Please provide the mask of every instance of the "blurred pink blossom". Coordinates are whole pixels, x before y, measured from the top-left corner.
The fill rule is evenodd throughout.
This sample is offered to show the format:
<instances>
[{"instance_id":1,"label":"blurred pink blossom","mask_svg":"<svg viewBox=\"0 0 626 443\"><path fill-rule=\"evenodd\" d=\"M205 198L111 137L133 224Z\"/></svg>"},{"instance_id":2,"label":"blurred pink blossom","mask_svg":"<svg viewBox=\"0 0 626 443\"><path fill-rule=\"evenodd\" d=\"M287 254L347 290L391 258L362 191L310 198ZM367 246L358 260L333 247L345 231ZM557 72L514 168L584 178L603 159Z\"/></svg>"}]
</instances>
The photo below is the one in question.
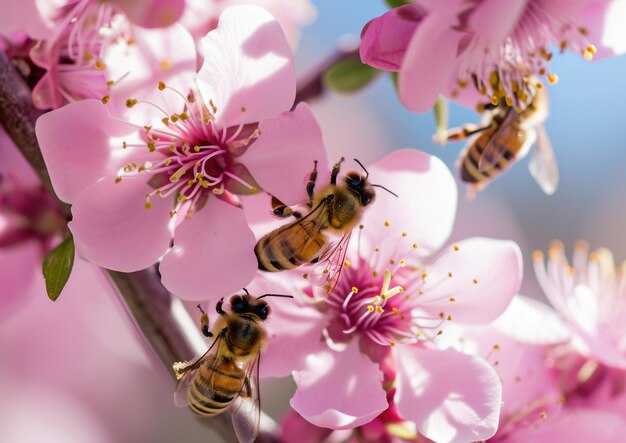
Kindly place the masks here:
<instances>
[{"instance_id":1,"label":"blurred pink blossom","mask_svg":"<svg viewBox=\"0 0 626 443\"><path fill-rule=\"evenodd\" d=\"M62 200L72 204L73 219L70 225L78 252L87 259L107 268L128 272L148 267L164 256L160 268L163 283L182 298L201 299L226 295L239 289L251 280L258 268L254 250L255 239L248 226L237 194L251 194L263 189L289 205L302 200L305 189L293 183L303 183L315 159L326 164L321 132L307 105L300 104L290 113L296 91L292 56L280 26L267 12L257 6L237 6L223 12L218 28L203 39L205 61L196 79L197 89L189 83L183 90L155 81L154 90L162 91L154 101L131 97L126 98L127 111L122 114L114 96L107 106L95 100L76 102L41 116L37 123L37 134L56 192ZM175 233L173 248L168 250L173 229Z\"/></svg>"},{"instance_id":2,"label":"blurred pink blossom","mask_svg":"<svg viewBox=\"0 0 626 443\"><path fill-rule=\"evenodd\" d=\"M185 10L179 22L198 40L217 26L219 16L227 8L235 5L252 4L260 6L269 12L280 24L291 46L295 47L300 35L300 28L311 23L316 18L316 11L310 0L187 0Z\"/></svg>"},{"instance_id":3,"label":"blurred pink blossom","mask_svg":"<svg viewBox=\"0 0 626 443\"><path fill-rule=\"evenodd\" d=\"M551 84L559 79L550 69L549 62L553 55L552 46L581 53L587 59L625 52L623 24L626 14L626 3L621 0L516 0L512 2L502 2L498 0L482 0L473 2L455 0L443 3L436 0L415 0L410 4L395 8L368 23L362 31L361 57L364 62L376 68L399 72L399 96L404 105L414 112L425 112L431 108L440 94L470 106L475 106L479 100L488 101L505 97L509 103L524 108L532 90L531 77L545 75Z\"/></svg>"},{"instance_id":4,"label":"blurred pink blossom","mask_svg":"<svg viewBox=\"0 0 626 443\"><path fill-rule=\"evenodd\" d=\"M626 294L625 265L616 268L612 254L608 249L602 248L590 254L588 245L584 242L578 242L575 247L571 266L565 256L563 244L554 241L549 250L547 264L544 263L544 255L539 251L535 252L533 258L535 270L538 280L548 299L564 319L572 334L572 344L577 351L586 357L608 366L622 370L626 369L626 323L624 319L626 312Z\"/></svg>"},{"instance_id":5,"label":"blurred pink blossom","mask_svg":"<svg viewBox=\"0 0 626 443\"><path fill-rule=\"evenodd\" d=\"M522 263L519 249L514 242L478 238L468 239L448 248L434 258L430 258L445 242L453 225L457 194L453 178L444 164L433 156L414 150L399 150L368 167L371 179L399 193L398 198L379 190L373 207L365 212L361 228L354 233L347 256L348 261L332 294L323 302L315 304L305 300L273 304L273 316L268 322L270 339L261 368L263 376L282 376L292 373L298 389L290 405L312 424L333 429L351 429L368 423L389 407L384 385L396 382L395 405L400 416L415 423L419 432L437 441L474 441L492 436L497 426L501 397L500 384L493 368L481 358L438 347L437 338L450 323L481 324L495 319L506 307L521 283ZM281 282L258 278L256 292L286 291L302 282L302 271L281 273Z\"/></svg>"}]
</instances>

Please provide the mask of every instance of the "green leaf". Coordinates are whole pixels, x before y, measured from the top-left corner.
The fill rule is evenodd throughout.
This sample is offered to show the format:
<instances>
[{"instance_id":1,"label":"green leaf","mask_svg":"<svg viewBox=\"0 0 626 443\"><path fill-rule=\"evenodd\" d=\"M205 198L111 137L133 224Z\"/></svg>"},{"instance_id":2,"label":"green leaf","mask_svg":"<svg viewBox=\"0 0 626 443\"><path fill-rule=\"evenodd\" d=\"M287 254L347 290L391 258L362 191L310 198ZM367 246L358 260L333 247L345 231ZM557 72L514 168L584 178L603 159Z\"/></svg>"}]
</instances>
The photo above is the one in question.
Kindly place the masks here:
<instances>
[{"instance_id":1,"label":"green leaf","mask_svg":"<svg viewBox=\"0 0 626 443\"><path fill-rule=\"evenodd\" d=\"M380 71L362 63L358 55L354 55L356 56L341 60L329 68L323 75L323 81L326 87L341 93L353 93L362 89L376 78Z\"/></svg>"},{"instance_id":2,"label":"green leaf","mask_svg":"<svg viewBox=\"0 0 626 443\"><path fill-rule=\"evenodd\" d=\"M442 146L445 145L447 138L446 136L448 127L448 115L447 102L445 98L441 96L439 96L433 108L433 112L435 117L436 125L436 136L439 142Z\"/></svg>"},{"instance_id":3,"label":"green leaf","mask_svg":"<svg viewBox=\"0 0 626 443\"><path fill-rule=\"evenodd\" d=\"M412 3L411 0L385 0L385 1L390 8L394 8L408 4Z\"/></svg>"},{"instance_id":4,"label":"green leaf","mask_svg":"<svg viewBox=\"0 0 626 443\"><path fill-rule=\"evenodd\" d=\"M43 273L45 281L46 289L49 298L54 302L58 298L68 280L71 273L74 261L75 252L75 248L72 235L71 235L50 252L45 258L43 264Z\"/></svg>"}]
</instances>

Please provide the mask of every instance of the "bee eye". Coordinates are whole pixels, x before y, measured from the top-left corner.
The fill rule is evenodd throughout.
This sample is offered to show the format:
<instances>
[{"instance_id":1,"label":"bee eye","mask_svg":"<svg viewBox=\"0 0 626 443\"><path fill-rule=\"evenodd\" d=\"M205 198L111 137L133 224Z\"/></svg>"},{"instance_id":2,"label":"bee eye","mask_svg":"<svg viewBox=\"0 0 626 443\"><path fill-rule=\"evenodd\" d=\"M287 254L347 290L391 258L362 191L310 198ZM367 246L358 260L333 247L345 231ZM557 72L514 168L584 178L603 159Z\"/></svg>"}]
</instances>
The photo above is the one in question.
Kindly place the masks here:
<instances>
[{"instance_id":1,"label":"bee eye","mask_svg":"<svg viewBox=\"0 0 626 443\"><path fill-rule=\"evenodd\" d=\"M363 196L361 204L364 206L368 205L371 201L371 198L368 196Z\"/></svg>"},{"instance_id":2,"label":"bee eye","mask_svg":"<svg viewBox=\"0 0 626 443\"><path fill-rule=\"evenodd\" d=\"M245 305L243 300L239 297L231 301L231 309L235 312L239 312L243 310Z\"/></svg>"},{"instance_id":3,"label":"bee eye","mask_svg":"<svg viewBox=\"0 0 626 443\"><path fill-rule=\"evenodd\" d=\"M260 308L258 313L261 318L263 319L267 318L267 317L269 313L267 306L264 306Z\"/></svg>"}]
</instances>

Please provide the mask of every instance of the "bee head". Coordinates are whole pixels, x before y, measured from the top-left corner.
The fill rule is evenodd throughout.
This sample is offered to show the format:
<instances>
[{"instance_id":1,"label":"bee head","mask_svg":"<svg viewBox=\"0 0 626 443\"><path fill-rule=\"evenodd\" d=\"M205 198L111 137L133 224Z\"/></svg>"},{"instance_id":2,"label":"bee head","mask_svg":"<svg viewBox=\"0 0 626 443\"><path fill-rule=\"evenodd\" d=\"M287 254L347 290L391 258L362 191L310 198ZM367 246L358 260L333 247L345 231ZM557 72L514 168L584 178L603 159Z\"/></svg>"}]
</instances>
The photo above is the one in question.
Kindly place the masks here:
<instances>
[{"instance_id":1,"label":"bee head","mask_svg":"<svg viewBox=\"0 0 626 443\"><path fill-rule=\"evenodd\" d=\"M356 172L349 172L344 179L346 185L351 192L358 197L361 205L366 206L373 202L375 197L375 191L369 183L366 176L364 176Z\"/></svg>"},{"instance_id":2,"label":"bee head","mask_svg":"<svg viewBox=\"0 0 626 443\"><path fill-rule=\"evenodd\" d=\"M270 308L266 301L253 298L248 294L243 295L233 295L230 300L231 310L233 313L242 314L249 313L254 314L262 320L266 320L270 313Z\"/></svg>"}]
</instances>

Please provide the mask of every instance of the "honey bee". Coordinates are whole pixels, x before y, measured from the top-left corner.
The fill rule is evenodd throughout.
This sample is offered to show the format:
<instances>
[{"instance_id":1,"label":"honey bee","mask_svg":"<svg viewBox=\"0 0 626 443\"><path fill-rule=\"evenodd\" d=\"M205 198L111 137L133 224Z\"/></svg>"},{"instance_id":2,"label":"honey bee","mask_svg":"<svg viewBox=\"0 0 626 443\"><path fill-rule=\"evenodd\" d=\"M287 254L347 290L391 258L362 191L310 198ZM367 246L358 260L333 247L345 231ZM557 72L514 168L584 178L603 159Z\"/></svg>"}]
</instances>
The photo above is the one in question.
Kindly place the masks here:
<instances>
[{"instance_id":1,"label":"honey bee","mask_svg":"<svg viewBox=\"0 0 626 443\"><path fill-rule=\"evenodd\" d=\"M273 212L276 216L285 217L293 216L296 220L263 236L254 247L260 270L275 272L292 269L305 264L317 264L310 276L315 295L321 297L327 296L334 288L344 263L348 244L353 229L361 219L364 209L374 201L376 195L374 187L379 187L397 196L392 192L380 185L372 184L368 181L369 173L361 163L355 159L364 171L365 175L353 171L346 174L342 183L337 184L337 178L343 158L333 166L329 185L314 193L317 176L317 160L307 183L308 211L305 215L283 204L275 198L272 199ZM341 238L333 243L327 233Z\"/></svg>"},{"instance_id":2,"label":"honey bee","mask_svg":"<svg viewBox=\"0 0 626 443\"><path fill-rule=\"evenodd\" d=\"M270 307L263 298L270 296L293 298L289 295L267 294L253 298L244 287L245 294L232 296L230 300L230 311L223 310L223 298L216 305L216 310L220 317L210 332L208 316L198 304L201 314L201 328L204 336L216 338L204 355L192 362L177 362L173 366L178 382L176 386L174 399L177 406L188 406L196 413L206 416L213 416L221 413L228 409L231 414L234 430L240 442L252 442L258 436L260 417L260 399L258 387L259 358L267 339L267 334L262 324L270 314Z\"/></svg>"},{"instance_id":3,"label":"honey bee","mask_svg":"<svg viewBox=\"0 0 626 443\"><path fill-rule=\"evenodd\" d=\"M466 147L460 155L458 164L461 180L469 184L468 195L471 197L512 165L527 155L532 146L537 144L529 162L530 173L544 192L549 195L555 193L559 179L558 169L552 146L543 125L548 115L548 99L546 89L542 84L537 83L527 108L520 111L508 106L504 98L495 106L490 103L485 105L486 115L482 125L477 128L468 127L449 130L446 140L457 140L472 136Z\"/></svg>"}]
</instances>

